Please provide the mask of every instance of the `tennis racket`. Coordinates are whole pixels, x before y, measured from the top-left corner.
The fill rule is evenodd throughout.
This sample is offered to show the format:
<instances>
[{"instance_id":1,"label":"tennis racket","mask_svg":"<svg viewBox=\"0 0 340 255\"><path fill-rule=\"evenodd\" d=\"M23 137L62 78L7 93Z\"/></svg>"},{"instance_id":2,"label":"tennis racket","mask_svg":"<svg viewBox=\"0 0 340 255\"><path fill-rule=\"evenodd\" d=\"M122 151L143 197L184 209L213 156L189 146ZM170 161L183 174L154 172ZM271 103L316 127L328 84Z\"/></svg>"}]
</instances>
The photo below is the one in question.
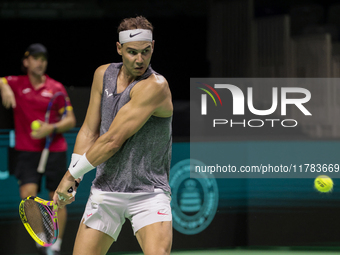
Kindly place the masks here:
<instances>
[{"instance_id":1,"label":"tennis racket","mask_svg":"<svg viewBox=\"0 0 340 255\"><path fill-rule=\"evenodd\" d=\"M42 152L37 170L38 173L43 173L45 172L46 164L48 159L49 153L49 147L52 141L55 134L55 130L51 135L46 137L45 147L44 148ZM64 110L62 114L62 118L64 118L66 116L67 110L67 103L65 94L61 92L56 92L50 100L49 104L48 105L47 110L45 114L45 122L48 123L49 123L50 119L50 113L54 102L57 97L62 97L64 102Z\"/></svg>"},{"instance_id":2,"label":"tennis racket","mask_svg":"<svg viewBox=\"0 0 340 255\"><path fill-rule=\"evenodd\" d=\"M28 232L35 241L39 244L45 247L50 246L56 242L59 233L57 212L59 207L52 201L47 201L35 196L30 196L22 200L19 206L19 213L21 220L25 227ZM75 195L77 191L70 187L67 193L72 193L72 197L76 196ZM75 186L78 187L79 183L75 180Z\"/></svg>"},{"instance_id":3,"label":"tennis racket","mask_svg":"<svg viewBox=\"0 0 340 255\"><path fill-rule=\"evenodd\" d=\"M20 217L26 229L33 239L39 244L46 247L51 246L57 239L59 233L58 222L57 214L58 206L51 201L47 201L35 196L30 196L23 200L22 200L19 206L19 211Z\"/></svg>"}]
</instances>

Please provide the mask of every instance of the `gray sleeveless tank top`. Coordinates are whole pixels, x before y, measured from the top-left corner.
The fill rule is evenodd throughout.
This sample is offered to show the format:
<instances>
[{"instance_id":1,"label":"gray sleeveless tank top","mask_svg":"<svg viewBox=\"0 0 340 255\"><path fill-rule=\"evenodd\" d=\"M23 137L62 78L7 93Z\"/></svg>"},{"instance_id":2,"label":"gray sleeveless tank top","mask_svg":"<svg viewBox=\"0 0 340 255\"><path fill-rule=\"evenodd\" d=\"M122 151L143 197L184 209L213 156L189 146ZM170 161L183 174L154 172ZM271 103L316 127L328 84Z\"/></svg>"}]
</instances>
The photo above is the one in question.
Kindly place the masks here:
<instances>
[{"instance_id":1,"label":"gray sleeveless tank top","mask_svg":"<svg viewBox=\"0 0 340 255\"><path fill-rule=\"evenodd\" d=\"M116 154L115 154L105 162L97 166L96 177L93 182L93 186L103 191L139 193L137 192L153 192L155 188L159 188L167 192L172 193L168 184L171 158L172 135L171 122L173 117L163 118L151 116L141 129L126 141ZM103 89L101 105L101 118L100 135L106 133L120 108L130 101L130 91L138 82L147 78L152 74L158 74L149 66L145 73L132 83L121 93L117 94L117 77L123 63L111 63L105 72L103 80Z\"/></svg>"}]
</instances>

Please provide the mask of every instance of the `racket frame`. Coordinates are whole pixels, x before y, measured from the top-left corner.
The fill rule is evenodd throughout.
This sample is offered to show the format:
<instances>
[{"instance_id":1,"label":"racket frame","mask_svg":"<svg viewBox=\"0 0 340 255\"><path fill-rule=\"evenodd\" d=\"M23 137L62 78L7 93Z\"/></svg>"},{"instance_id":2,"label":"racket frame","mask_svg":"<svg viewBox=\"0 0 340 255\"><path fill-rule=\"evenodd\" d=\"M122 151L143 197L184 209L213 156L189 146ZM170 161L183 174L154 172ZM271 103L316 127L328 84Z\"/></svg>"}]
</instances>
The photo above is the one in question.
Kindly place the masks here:
<instances>
[{"instance_id":1,"label":"racket frame","mask_svg":"<svg viewBox=\"0 0 340 255\"><path fill-rule=\"evenodd\" d=\"M23 224L28 232L35 241L42 246L46 247L50 246L55 243L57 239L59 234L58 219L57 213L58 209L58 206L51 201L47 201L35 196L30 196L25 199L22 200L19 206L19 213ZM44 207L49 214L52 220L54 229L54 235L52 241L52 243L47 243L40 239L33 230L28 222L25 212L24 207L24 203L28 200L33 200L38 203L44 206ZM50 208L51 206L53 209L52 211Z\"/></svg>"}]
</instances>

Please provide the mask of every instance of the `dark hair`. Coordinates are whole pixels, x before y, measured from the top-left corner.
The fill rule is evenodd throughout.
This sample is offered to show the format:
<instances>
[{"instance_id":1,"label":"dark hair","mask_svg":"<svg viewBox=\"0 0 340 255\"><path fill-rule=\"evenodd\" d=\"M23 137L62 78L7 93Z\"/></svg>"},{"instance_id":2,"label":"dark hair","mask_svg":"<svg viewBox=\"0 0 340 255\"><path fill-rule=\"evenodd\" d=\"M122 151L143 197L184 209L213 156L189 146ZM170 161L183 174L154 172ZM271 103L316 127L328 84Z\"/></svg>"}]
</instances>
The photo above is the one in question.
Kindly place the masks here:
<instances>
[{"instance_id":1,"label":"dark hair","mask_svg":"<svg viewBox=\"0 0 340 255\"><path fill-rule=\"evenodd\" d=\"M145 17L141 16L138 16L134 18L124 18L118 27L117 31L118 33L122 31L134 29L147 29L153 31L153 27L152 25Z\"/></svg>"}]
</instances>

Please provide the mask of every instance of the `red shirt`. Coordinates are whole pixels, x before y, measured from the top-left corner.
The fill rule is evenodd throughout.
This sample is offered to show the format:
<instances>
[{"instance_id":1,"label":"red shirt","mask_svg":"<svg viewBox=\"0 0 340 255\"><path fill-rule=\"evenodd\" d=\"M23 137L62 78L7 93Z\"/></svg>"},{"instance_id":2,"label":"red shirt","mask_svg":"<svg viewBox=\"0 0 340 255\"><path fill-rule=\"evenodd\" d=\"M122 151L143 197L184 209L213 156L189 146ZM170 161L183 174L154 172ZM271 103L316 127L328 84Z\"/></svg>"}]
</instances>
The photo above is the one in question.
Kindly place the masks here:
<instances>
[{"instance_id":1,"label":"red shirt","mask_svg":"<svg viewBox=\"0 0 340 255\"><path fill-rule=\"evenodd\" d=\"M63 85L55 80L46 75L46 80L42 87L36 90L34 88L30 82L28 75L22 75L20 76L9 76L5 77L9 85L15 94L16 106L13 110L14 115L15 133L15 149L23 151L42 151L44 147L46 139L32 139L30 135L31 131L31 125L32 121L37 120L45 121L45 115L49 101L54 94L59 91L63 92L67 97L67 105L71 106L67 93ZM53 152L67 151L67 144L62 134L55 134L55 135L49 149ZM57 111L64 107L62 98L57 97L53 104L50 115L50 119L49 123L55 123L59 121L61 117Z\"/></svg>"}]
</instances>

